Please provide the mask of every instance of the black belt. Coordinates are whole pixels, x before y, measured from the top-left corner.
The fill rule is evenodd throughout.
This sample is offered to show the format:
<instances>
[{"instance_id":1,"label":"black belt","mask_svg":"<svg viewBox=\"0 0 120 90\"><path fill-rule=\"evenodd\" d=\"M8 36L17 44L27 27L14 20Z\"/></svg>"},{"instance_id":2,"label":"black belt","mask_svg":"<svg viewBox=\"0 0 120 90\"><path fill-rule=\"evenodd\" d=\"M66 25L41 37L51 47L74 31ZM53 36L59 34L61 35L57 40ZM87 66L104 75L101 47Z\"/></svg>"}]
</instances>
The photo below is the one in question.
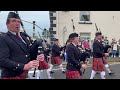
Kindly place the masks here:
<instances>
[{"instance_id":1,"label":"black belt","mask_svg":"<svg viewBox=\"0 0 120 90\"><path fill-rule=\"evenodd\" d=\"M71 63L68 63L68 65L77 67L78 66L80 65L75 65Z\"/></svg>"}]
</instances>

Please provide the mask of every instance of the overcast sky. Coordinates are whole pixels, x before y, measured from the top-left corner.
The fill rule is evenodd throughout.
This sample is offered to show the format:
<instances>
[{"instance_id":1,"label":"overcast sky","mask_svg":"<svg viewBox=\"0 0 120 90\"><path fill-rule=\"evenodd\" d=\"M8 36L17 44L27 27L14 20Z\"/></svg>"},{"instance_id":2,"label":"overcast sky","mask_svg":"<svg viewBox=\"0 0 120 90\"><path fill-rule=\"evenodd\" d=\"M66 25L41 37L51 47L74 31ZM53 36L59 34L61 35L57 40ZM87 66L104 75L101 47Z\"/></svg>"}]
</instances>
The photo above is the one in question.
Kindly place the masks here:
<instances>
[{"instance_id":1,"label":"overcast sky","mask_svg":"<svg viewBox=\"0 0 120 90\"><path fill-rule=\"evenodd\" d=\"M36 24L42 28L44 29L45 27L48 31L50 27L49 12L50 11L18 11L19 14L22 20L28 21L31 22L36 21ZM3 32L7 32L6 23L7 16L10 11L1 11L0 14L0 31ZM24 27L26 31L29 35L32 35L33 31L33 25L25 22L23 22L24 26ZM40 30L40 29L36 27L35 29L36 31L36 35L38 35L38 30L41 34L42 30Z\"/></svg>"}]
</instances>

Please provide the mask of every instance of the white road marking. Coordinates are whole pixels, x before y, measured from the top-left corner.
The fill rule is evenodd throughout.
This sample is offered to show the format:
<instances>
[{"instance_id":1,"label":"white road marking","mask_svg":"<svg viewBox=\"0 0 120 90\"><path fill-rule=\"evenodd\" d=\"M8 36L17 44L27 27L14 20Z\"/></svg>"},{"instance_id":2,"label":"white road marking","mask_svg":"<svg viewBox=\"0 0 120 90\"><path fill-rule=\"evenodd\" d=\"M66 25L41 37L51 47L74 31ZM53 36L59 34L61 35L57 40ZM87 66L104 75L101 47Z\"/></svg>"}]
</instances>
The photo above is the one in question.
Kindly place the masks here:
<instances>
[{"instance_id":1,"label":"white road marking","mask_svg":"<svg viewBox=\"0 0 120 90\"><path fill-rule=\"evenodd\" d=\"M35 71L31 70L27 73L35 73L33 72ZM39 73L39 70L36 70L36 73Z\"/></svg>"}]
</instances>

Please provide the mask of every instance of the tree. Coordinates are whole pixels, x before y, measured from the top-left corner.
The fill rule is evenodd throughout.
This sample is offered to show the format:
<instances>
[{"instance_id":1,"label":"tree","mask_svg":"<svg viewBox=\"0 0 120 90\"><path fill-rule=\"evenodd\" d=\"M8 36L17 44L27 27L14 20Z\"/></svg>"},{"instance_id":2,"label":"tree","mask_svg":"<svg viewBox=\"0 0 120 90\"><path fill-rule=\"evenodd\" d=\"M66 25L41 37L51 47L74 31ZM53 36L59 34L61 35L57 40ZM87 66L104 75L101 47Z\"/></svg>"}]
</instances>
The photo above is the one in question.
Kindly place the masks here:
<instances>
[{"instance_id":1,"label":"tree","mask_svg":"<svg viewBox=\"0 0 120 90\"><path fill-rule=\"evenodd\" d=\"M41 38L37 36L33 37L37 40L40 40Z\"/></svg>"}]
</instances>

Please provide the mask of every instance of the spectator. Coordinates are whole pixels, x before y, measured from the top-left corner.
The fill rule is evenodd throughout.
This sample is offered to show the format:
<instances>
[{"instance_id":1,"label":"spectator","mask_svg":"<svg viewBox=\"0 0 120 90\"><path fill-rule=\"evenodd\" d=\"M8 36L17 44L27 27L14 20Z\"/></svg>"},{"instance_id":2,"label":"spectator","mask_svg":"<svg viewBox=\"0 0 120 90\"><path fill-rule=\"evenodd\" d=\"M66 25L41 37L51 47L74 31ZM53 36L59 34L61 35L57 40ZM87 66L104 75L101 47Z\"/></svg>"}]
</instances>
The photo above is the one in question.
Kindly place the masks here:
<instances>
[{"instance_id":1,"label":"spectator","mask_svg":"<svg viewBox=\"0 0 120 90\"><path fill-rule=\"evenodd\" d=\"M117 42L115 38L113 39L112 40L112 44L111 42L112 50L112 57L116 57L117 47Z\"/></svg>"},{"instance_id":2,"label":"spectator","mask_svg":"<svg viewBox=\"0 0 120 90\"><path fill-rule=\"evenodd\" d=\"M120 38L118 41L118 52L120 58Z\"/></svg>"}]
</instances>

